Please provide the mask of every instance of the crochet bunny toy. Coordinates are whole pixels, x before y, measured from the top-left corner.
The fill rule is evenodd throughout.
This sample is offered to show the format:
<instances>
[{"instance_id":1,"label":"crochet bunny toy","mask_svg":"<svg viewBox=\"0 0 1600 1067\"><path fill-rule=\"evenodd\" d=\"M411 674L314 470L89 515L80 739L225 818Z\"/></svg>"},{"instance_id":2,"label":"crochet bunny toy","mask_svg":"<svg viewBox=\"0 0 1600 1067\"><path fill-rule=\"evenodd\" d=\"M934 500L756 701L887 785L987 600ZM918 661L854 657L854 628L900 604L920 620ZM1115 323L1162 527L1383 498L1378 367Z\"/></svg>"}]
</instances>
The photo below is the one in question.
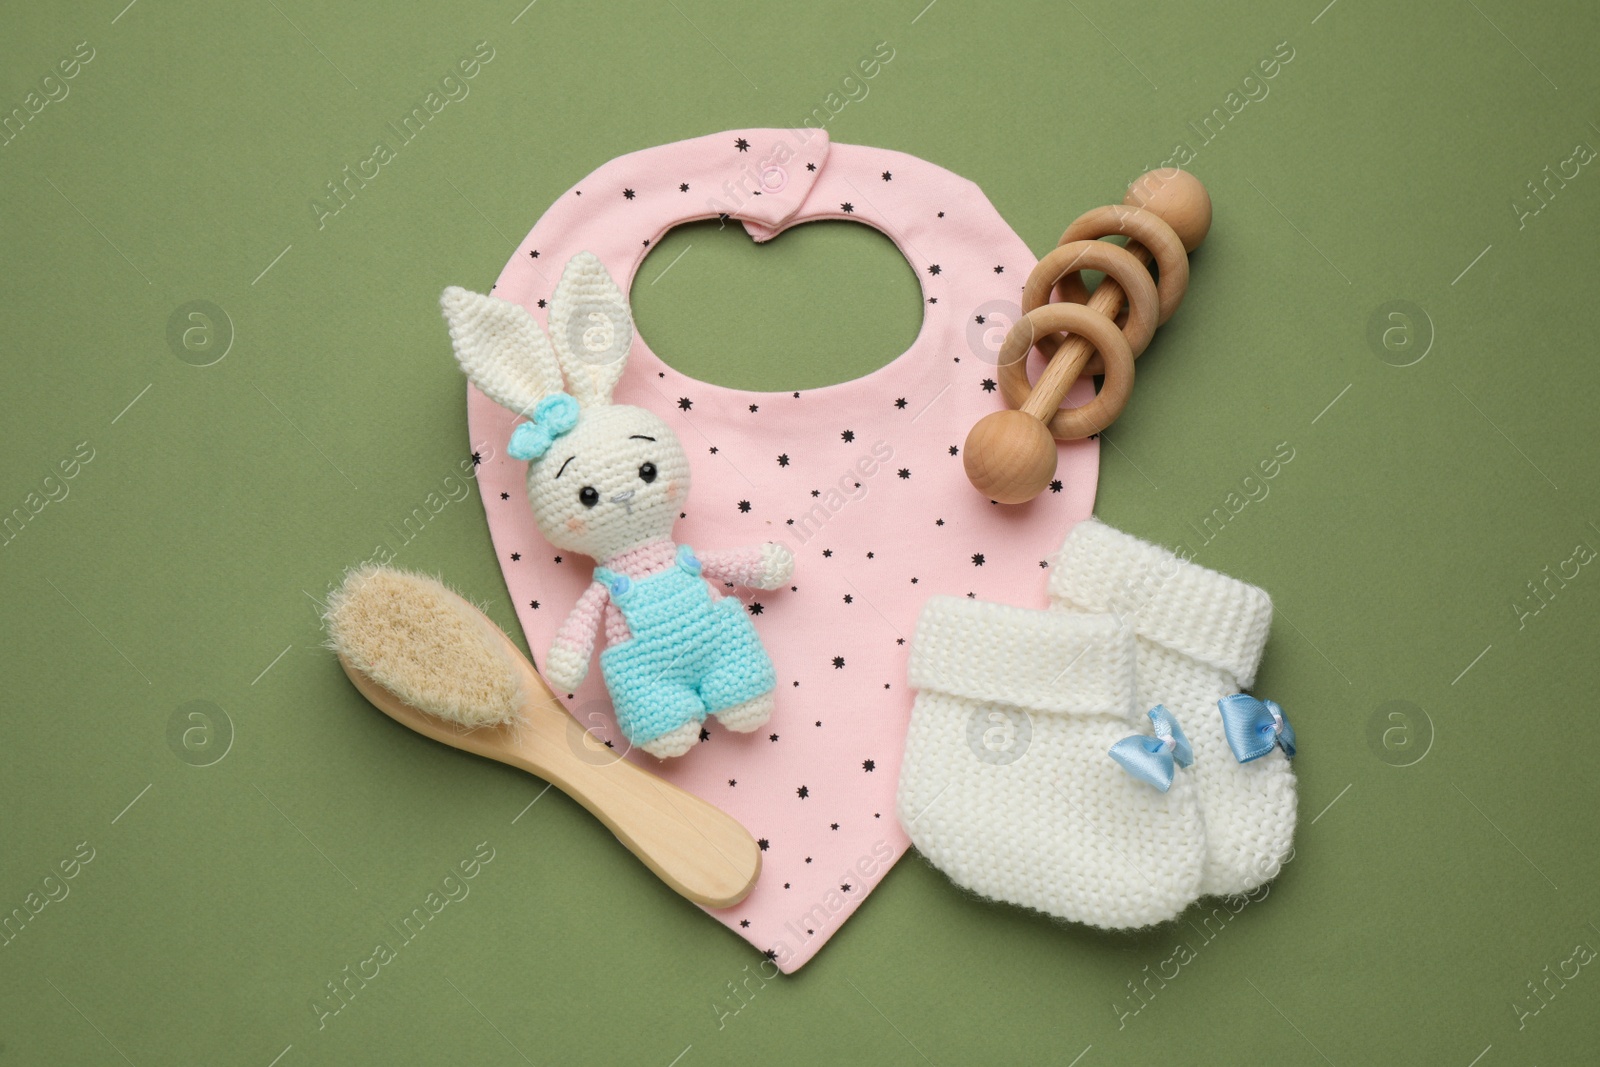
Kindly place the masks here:
<instances>
[{"instance_id":1,"label":"crochet bunny toy","mask_svg":"<svg viewBox=\"0 0 1600 1067\"><path fill-rule=\"evenodd\" d=\"M561 692L574 692L587 674L603 615L607 646L599 659L620 728L630 743L661 759L681 755L695 744L708 713L731 731L749 732L767 723L774 706L775 670L739 600L719 597L706 579L770 591L788 582L795 561L787 548L775 543L697 555L670 536L691 484L688 461L678 439L659 417L639 407L611 404L612 391L625 367L634 329L627 301L597 256L583 251L570 260L550 301L548 338L525 307L457 287L446 288L440 300L458 362L474 384L495 402L532 419L516 426L507 452L528 462L527 491L538 526L551 545L596 559L595 577L559 631L543 665L546 678Z\"/></svg>"}]
</instances>

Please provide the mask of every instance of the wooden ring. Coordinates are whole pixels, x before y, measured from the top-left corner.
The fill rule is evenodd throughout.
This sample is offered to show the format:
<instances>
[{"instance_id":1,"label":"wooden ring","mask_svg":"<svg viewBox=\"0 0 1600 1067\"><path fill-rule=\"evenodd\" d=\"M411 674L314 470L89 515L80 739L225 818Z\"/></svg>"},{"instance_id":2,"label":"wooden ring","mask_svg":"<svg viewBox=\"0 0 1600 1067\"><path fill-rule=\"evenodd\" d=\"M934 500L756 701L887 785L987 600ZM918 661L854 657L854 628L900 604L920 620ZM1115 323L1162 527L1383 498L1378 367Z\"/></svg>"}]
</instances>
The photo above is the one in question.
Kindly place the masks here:
<instances>
[{"instance_id":1,"label":"wooden ring","mask_svg":"<svg viewBox=\"0 0 1600 1067\"><path fill-rule=\"evenodd\" d=\"M1127 338L1110 319L1077 303L1053 303L1028 311L1008 332L999 352L999 376L1003 396L1012 408L1022 408L1031 392L1026 369L1027 355L1039 338L1063 330L1083 336L1100 353L1107 368L1104 381L1096 397L1082 407L1060 409L1045 423L1057 440L1075 440L1101 431L1121 414L1132 391L1135 358ZM1153 291L1154 287L1146 275L1146 285Z\"/></svg>"},{"instance_id":2,"label":"wooden ring","mask_svg":"<svg viewBox=\"0 0 1600 1067\"><path fill-rule=\"evenodd\" d=\"M1107 205L1085 213L1068 226L1059 243L1063 245L1080 240L1092 240L1118 234L1130 237L1129 252L1136 251L1130 242L1136 241L1152 253L1159 269L1158 292L1159 311L1157 325L1165 324L1182 303L1188 283L1189 265L1184 246L1171 226L1153 212L1129 205ZM1078 303L1087 303L1088 292L1079 275L1073 274L1062 279L1059 287L1062 300Z\"/></svg>"},{"instance_id":3,"label":"wooden ring","mask_svg":"<svg viewBox=\"0 0 1600 1067\"><path fill-rule=\"evenodd\" d=\"M1085 240L1058 246L1038 262L1025 283L1021 304L1022 312L1027 313L1048 304L1052 288L1065 276L1086 269L1100 270L1117 281L1127 296L1129 307L1128 320L1122 331L1135 358L1146 348L1155 331L1159 306L1156 286L1146 266L1124 248L1109 242ZM1104 373L1103 359L1091 358L1085 372L1097 375ZM1053 356L1058 344L1040 346L1047 356ZM1104 346L1096 346L1103 354Z\"/></svg>"}]
</instances>

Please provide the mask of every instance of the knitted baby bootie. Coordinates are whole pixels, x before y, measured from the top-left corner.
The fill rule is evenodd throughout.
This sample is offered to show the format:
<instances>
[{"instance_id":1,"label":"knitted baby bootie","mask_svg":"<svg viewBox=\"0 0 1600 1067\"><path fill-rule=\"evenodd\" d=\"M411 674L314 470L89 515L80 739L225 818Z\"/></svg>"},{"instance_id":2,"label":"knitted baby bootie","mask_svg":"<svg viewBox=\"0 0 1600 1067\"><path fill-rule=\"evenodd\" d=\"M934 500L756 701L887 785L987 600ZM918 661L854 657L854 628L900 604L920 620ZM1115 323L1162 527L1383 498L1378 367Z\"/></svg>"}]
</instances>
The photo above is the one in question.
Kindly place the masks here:
<instances>
[{"instance_id":1,"label":"knitted baby bootie","mask_svg":"<svg viewBox=\"0 0 1600 1067\"><path fill-rule=\"evenodd\" d=\"M1177 718L1193 747L1194 766L1178 775L1196 780L1205 824L1206 856L1200 888L1203 895L1239 894L1273 879L1291 850L1296 817L1296 780L1289 758L1294 752L1293 732L1274 703L1236 696L1252 684L1271 622L1272 602L1263 590L1185 561L1169 551L1089 519L1072 528L1053 566L1050 583L1052 601L1072 612L1113 614L1134 632L1137 651L1136 703L1141 709L1163 704Z\"/></svg>"},{"instance_id":2,"label":"knitted baby bootie","mask_svg":"<svg viewBox=\"0 0 1600 1067\"><path fill-rule=\"evenodd\" d=\"M1076 615L1058 610L1030 610L954 597L930 598L919 619L910 660L909 681L917 689L896 799L900 821L921 853L959 885L983 896L1029 907L1063 918L1105 928L1137 928L1173 918L1197 898L1206 854L1196 780L1180 769L1165 792L1131 776L1107 755L1112 747L1135 733L1149 734L1151 724L1134 698L1134 635L1112 615Z\"/></svg>"}]
</instances>

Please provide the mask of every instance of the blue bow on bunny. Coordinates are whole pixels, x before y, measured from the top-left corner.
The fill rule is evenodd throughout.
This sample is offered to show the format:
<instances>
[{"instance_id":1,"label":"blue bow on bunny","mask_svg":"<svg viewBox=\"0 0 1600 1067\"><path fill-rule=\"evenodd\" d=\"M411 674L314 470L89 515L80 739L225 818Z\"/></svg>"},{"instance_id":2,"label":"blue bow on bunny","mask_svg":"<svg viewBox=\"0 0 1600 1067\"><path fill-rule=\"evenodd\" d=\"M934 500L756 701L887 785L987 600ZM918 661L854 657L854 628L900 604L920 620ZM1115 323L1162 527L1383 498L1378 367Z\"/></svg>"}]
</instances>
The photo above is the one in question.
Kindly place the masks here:
<instances>
[{"instance_id":1,"label":"blue bow on bunny","mask_svg":"<svg viewBox=\"0 0 1600 1067\"><path fill-rule=\"evenodd\" d=\"M1132 776L1164 793L1169 790L1174 779L1176 767L1189 767L1193 762L1193 750L1176 719L1163 705L1157 705L1147 712L1155 732L1154 737L1136 734L1117 742L1109 751L1110 757Z\"/></svg>"},{"instance_id":2,"label":"blue bow on bunny","mask_svg":"<svg viewBox=\"0 0 1600 1067\"><path fill-rule=\"evenodd\" d=\"M575 398L565 392L557 392L542 399L535 407L531 421L519 424L512 433L507 451L513 458L525 461L544 457L556 439L572 431L578 425L579 405Z\"/></svg>"}]
</instances>

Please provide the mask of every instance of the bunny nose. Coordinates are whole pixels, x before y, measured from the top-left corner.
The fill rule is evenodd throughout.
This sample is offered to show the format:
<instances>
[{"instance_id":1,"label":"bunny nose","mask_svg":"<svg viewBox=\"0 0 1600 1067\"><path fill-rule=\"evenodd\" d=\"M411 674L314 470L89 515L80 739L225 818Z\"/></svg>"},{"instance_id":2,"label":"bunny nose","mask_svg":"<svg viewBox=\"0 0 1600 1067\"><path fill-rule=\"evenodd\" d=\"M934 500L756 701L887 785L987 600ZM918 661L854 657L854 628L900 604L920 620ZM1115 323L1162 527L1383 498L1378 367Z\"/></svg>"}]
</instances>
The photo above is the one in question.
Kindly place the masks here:
<instances>
[{"instance_id":1,"label":"bunny nose","mask_svg":"<svg viewBox=\"0 0 1600 1067\"><path fill-rule=\"evenodd\" d=\"M613 503L620 503L624 505L628 514L631 514L631 500L635 494L634 490L630 489L625 491L619 492L609 497L609 501Z\"/></svg>"}]
</instances>

